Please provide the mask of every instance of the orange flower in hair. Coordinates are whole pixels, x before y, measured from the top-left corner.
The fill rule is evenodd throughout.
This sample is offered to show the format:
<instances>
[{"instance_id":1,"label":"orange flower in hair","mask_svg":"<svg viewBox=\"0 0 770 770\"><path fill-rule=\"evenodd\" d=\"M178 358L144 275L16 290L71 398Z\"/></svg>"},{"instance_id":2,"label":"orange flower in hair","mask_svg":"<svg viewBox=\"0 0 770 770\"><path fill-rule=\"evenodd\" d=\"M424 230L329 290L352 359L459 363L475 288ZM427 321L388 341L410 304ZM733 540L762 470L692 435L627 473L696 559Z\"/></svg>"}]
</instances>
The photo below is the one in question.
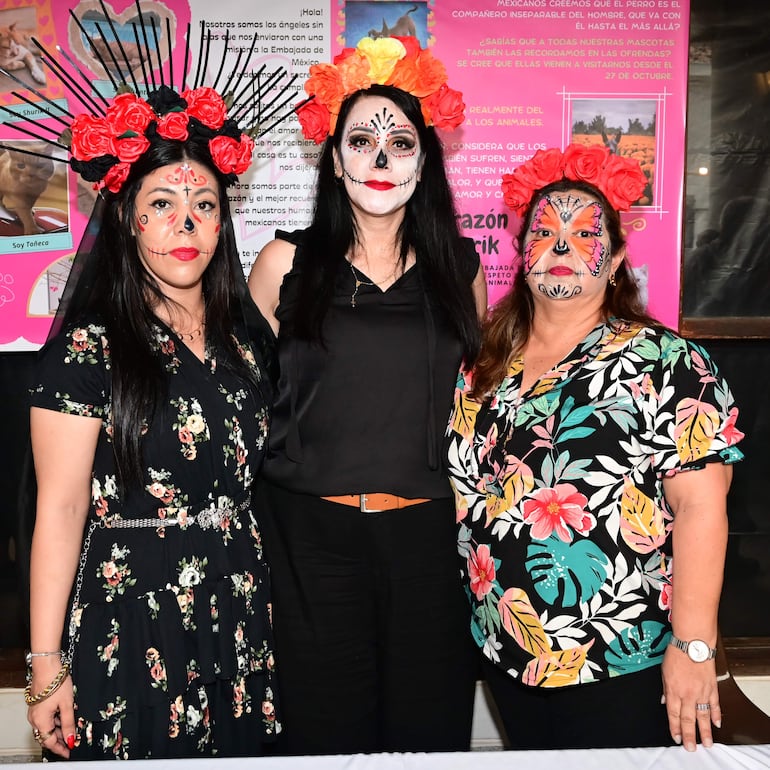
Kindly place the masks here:
<instances>
[{"instance_id":1,"label":"orange flower in hair","mask_svg":"<svg viewBox=\"0 0 770 770\"><path fill-rule=\"evenodd\" d=\"M420 100L422 113L427 125L451 130L464 122L464 106L461 93L448 87L446 68L430 51L422 48L415 37L387 37L374 39L369 37L361 39L356 48L345 48L334 60L334 64L312 64L305 89L310 99L296 108L304 137L320 143L328 136L334 134L340 107L345 98L374 84L390 85L411 94Z\"/></svg>"}]
</instances>

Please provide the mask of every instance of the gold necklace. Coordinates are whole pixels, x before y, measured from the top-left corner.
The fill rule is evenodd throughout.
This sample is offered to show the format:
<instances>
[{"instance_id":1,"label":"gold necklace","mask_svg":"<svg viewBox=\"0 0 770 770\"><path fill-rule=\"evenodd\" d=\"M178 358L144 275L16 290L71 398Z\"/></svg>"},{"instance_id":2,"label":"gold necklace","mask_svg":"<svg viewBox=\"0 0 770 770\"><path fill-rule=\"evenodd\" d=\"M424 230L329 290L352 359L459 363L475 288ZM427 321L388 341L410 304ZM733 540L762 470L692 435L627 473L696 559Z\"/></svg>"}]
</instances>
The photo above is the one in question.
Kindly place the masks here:
<instances>
[{"instance_id":1,"label":"gold necklace","mask_svg":"<svg viewBox=\"0 0 770 770\"><path fill-rule=\"evenodd\" d=\"M187 341L192 342L198 338L201 337L203 329L205 326L205 321L201 321L198 327L189 332L181 332L172 326L170 327L175 334L183 341Z\"/></svg>"},{"instance_id":2,"label":"gold necklace","mask_svg":"<svg viewBox=\"0 0 770 770\"><path fill-rule=\"evenodd\" d=\"M352 308L356 308L356 299L360 286L364 285L369 286L375 286L376 284L371 281L364 281L359 276L359 272L350 261L348 261L355 283L353 293L351 294L350 303Z\"/></svg>"}]
</instances>

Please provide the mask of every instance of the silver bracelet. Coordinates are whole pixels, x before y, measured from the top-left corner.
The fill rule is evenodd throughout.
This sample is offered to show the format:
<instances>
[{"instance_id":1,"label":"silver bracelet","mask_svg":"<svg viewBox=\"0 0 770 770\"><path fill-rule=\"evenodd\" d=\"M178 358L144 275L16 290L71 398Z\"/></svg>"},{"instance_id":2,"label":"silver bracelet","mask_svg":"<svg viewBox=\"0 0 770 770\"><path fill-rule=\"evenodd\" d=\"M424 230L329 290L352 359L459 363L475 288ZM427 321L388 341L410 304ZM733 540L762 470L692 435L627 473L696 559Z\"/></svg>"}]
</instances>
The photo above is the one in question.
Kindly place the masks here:
<instances>
[{"instance_id":1,"label":"silver bracelet","mask_svg":"<svg viewBox=\"0 0 770 770\"><path fill-rule=\"evenodd\" d=\"M36 652L28 651L25 656L25 661L28 666L30 666L34 657L44 657L57 655L61 656L63 654L62 650L55 650L57 651L41 652Z\"/></svg>"}]
</instances>

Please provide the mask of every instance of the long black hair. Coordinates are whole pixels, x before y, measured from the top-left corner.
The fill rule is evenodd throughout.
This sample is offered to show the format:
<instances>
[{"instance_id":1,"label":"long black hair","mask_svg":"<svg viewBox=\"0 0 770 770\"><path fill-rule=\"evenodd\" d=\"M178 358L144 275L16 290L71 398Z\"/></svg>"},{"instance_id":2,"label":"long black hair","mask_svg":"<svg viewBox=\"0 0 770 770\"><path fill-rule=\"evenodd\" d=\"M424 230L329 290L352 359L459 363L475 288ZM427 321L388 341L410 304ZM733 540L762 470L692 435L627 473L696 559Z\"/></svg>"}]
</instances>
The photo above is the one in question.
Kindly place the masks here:
<instances>
[{"instance_id":1,"label":"long black hair","mask_svg":"<svg viewBox=\"0 0 770 770\"><path fill-rule=\"evenodd\" d=\"M132 166L128 177L117 194L108 193L102 206L103 216L88 257L93 269L93 277L68 312L62 325L86 312L95 313L104 323L110 348L112 396L112 442L119 482L123 490L142 481L141 438L144 426L152 420L157 406L165 394L165 378L161 363L151 346L158 317L153 309L171 303L139 258L132 230L135 219L135 200L144 178L159 167L192 160L203 165L218 182L221 229L215 252L203 276L207 344L217 351L217 364L228 368L256 384L257 374L245 364L233 338L235 318L244 314L244 303L250 302L239 261L226 189L228 181L213 165L206 141L191 139L184 142L155 139L149 149Z\"/></svg>"},{"instance_id":2,"label":"long black hair","mask_svg":"<svg viewBox=\"0 0 770 770\"><path fill-rule=\"evenodd\" d=\"M304 339L322 341L322 323L330 306L339 269L357 238L354 214L344 186L334 177L334 151L340 152L343 127L352 108L359 100L368 96L380 96L391 100L417 129L423 158L421 178L406 206L405 216L400 228L400 259L404 265L410 249L414 250L421 282L429 299L440 308L462 342L466 362L474 361L479 349L478 319L471 284L462 268L464 252L452 197L445 171L442 146L433 127L426 126L418 99L396 87L376 84L351 95L343 102L338 116L336 133L327 139L319 159L313 218L303 245L307 260L307 268L301 271L298 302L289 323L292 334Z\"/></svg>"}]
</instances>

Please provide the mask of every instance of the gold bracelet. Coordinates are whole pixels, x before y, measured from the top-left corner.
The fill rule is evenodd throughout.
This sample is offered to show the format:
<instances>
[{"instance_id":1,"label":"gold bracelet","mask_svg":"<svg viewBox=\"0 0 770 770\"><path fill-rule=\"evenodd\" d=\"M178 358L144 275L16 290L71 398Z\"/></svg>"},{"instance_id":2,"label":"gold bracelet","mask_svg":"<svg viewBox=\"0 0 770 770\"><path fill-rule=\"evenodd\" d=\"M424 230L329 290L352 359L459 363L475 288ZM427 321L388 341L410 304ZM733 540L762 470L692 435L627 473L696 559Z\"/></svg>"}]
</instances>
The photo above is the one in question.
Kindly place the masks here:
<instances>
[{"instance_id":1,"label":"gold bracelet","mask_svg":"<svg viewBox=\"0 0 770 770\"><path fill-rule=\"evenodd\" d=\"M34 705L49 697L58 689L69 674L69 663L64 663L52 682L37 694L31 694L31 683L27 684L24 690L24 695L25 701L28 706Z\"/></svg>"}]
</instances>

